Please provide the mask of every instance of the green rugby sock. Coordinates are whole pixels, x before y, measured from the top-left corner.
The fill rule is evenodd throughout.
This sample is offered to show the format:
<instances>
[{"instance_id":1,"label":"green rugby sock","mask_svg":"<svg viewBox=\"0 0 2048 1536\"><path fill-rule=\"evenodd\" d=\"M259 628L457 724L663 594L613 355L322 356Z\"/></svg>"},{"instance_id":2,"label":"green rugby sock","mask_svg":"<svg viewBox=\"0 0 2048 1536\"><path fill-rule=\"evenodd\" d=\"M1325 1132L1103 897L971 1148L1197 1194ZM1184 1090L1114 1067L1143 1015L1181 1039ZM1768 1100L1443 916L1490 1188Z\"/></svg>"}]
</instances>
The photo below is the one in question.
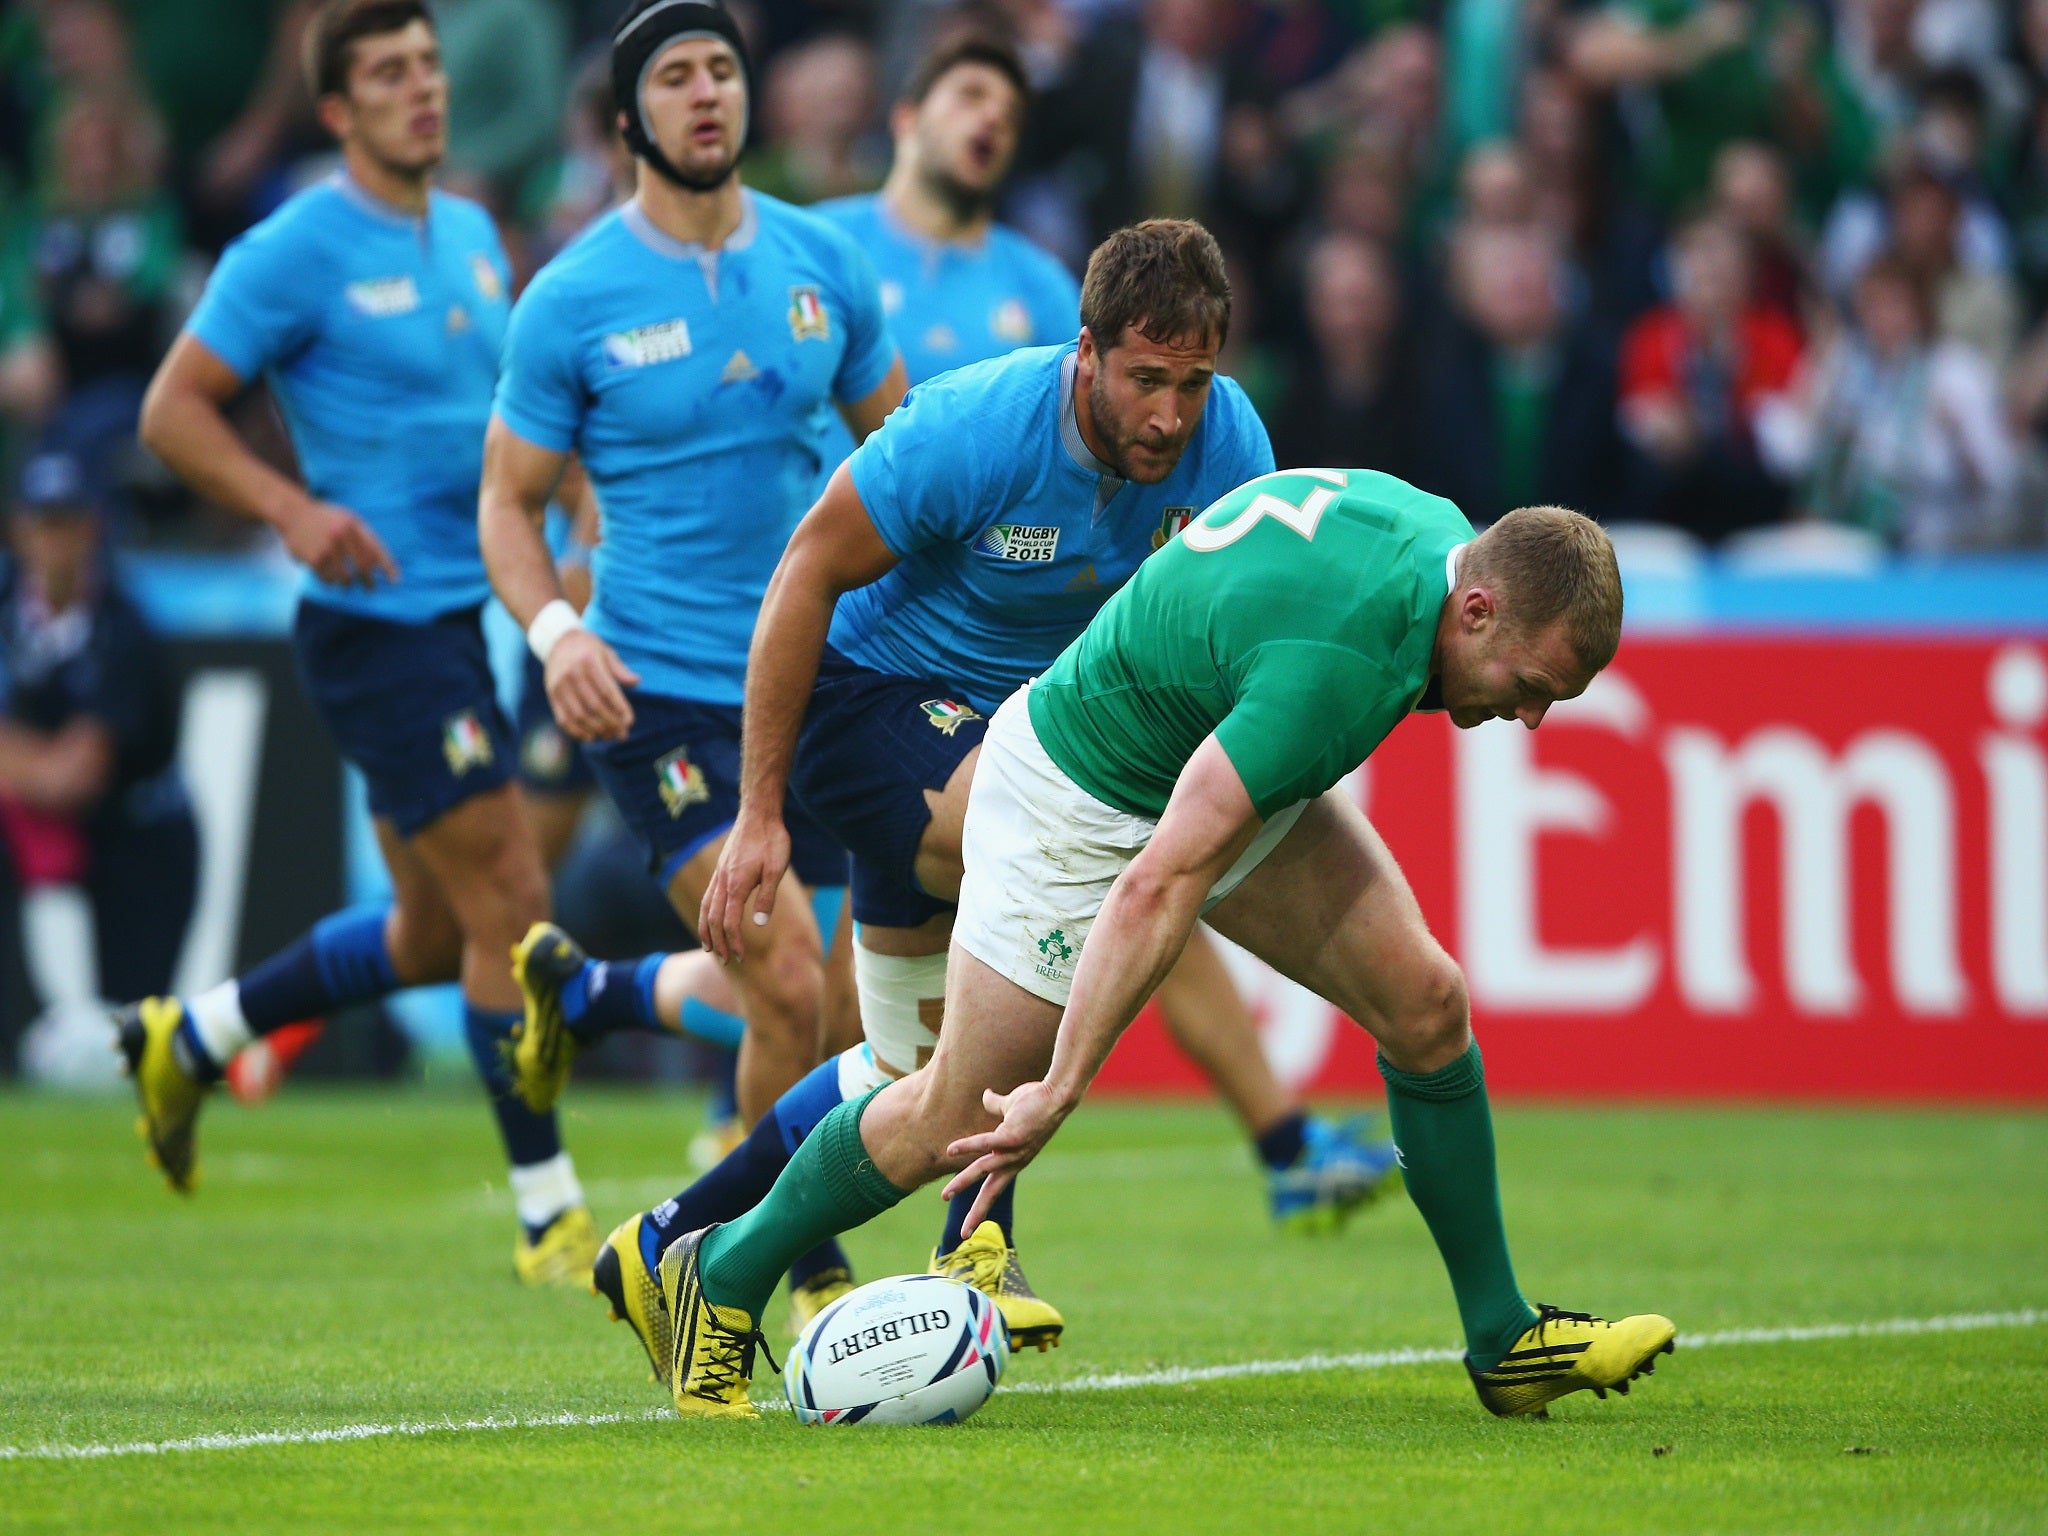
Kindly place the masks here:
<instances>
[{"instance_id":1,"label":"green rugby sock","mask_svg":"<svg viewBox=\"0 0 2048 1536\"><path fill-rule=\"evenodd\" d=\"M1449 1272L1473 1366L1490 1370L1537 1318L1516 1284L1506 1240L1498 1190L1492 1126L1479 1049L1475 1042L1464 1056L1434 1073L1414 1074L1398 1071L1380 1057L1379 1069L1387 1085L1390 1120L1410 1196L1428 1226Z\"/></svg>"},{"instance_id":2,"label":"green rugby sock","mask_svg":"<svg viewBox=\"0 0 2048 1536\"><path fill-rule=\"evenodd\" d=\"M879 1088L832 1109L806 1138L763 1200L746 1214L711 1231L698 1250L699 1273L706 1298L718 1305L740 1307L758 1324L780 1278L798 1258L827 1239L862 1224L906 1198L910 1191L899 1189L876 1169L860 1137L859 1120Z\"/></svg>"}]
</instances>

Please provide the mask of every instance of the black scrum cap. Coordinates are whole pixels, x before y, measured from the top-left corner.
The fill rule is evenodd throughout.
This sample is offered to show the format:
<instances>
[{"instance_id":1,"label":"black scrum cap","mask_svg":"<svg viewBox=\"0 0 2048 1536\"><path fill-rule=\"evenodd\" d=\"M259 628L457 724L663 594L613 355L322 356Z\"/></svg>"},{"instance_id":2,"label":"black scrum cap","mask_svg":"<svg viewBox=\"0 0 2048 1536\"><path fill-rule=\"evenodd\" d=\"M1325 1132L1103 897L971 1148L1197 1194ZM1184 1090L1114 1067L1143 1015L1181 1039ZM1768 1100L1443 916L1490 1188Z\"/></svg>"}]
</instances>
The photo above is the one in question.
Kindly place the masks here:
<instances>
[{"instance_id":1,"label":"black scrum cap","mask_svg":"<svg viewBox=\"0 0 2048 1536\"><path fill-rule=\"evenodd\" d=\"M645 78L654 61L673 43L694 35L716 36L730 45L745 74L749 72L748 54L737 22L722 0L632 0L613 35L611 69L615 98L626 120L623 136L629 149L672 183L685 184L675 168L662 153L648 129L642 93Z\"/></svg>"}]
</instances>

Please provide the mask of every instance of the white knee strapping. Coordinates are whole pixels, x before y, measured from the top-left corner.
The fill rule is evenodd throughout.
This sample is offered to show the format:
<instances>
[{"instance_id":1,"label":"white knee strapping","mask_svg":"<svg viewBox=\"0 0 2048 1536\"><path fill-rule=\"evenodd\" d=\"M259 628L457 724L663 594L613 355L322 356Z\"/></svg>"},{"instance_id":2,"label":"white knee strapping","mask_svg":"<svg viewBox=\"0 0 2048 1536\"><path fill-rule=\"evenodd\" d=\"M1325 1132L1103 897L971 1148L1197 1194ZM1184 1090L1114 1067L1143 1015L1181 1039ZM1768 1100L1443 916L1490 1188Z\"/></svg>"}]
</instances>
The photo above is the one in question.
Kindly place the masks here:
<instances>
[{"instance_id":1,"label":"white knee strapping","mask_svg":"<svg viewBox=\"0 0 2048 1536\"><path fill-rule=\"evenodd\" d=\"M876 1057L894 1071L905 1075L917 1069L936 1046L946 981L946 954L906 958L877 954L856 943L854 950L854 968L864 1035Z\"/></svg>"},{"instance_id":2,"label":"white knee strapping","mask_svg":"<svg viewBox=\"0 0 2048 1536\"><path fill-rule=\"evenodd\" d=\"M838 1083L841 1102L857 1098L890 1082L893 1076L878 1066L872 1047L864 1042L843 1052L837 1057Z\"/></svg>"}]
</instances>

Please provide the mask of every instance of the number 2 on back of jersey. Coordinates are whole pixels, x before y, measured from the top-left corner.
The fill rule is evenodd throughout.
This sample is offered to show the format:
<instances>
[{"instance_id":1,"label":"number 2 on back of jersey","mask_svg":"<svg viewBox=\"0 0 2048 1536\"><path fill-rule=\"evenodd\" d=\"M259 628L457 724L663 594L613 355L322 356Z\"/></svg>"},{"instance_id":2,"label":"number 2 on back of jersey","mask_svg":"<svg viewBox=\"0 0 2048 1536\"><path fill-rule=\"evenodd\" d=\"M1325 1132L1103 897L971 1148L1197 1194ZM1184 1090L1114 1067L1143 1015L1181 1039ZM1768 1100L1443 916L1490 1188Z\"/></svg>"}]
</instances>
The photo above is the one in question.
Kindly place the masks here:
<instances>
[{"instance_id":1,"label":"number 2 on back of jersey","mask_svg":"<svg viewBox=\"0 0 2048 1536\"><path fill-rule=\"evenodd\" d=\"M1222 525L1212 527L1198 521L1189 524L1181 534L1182 542L1200 554L1220 550L1238 541L1264 518L1276 518L1304 539L1312 541L1320 519L1339 491L1348 487L1348 478L1342 471L1325 469L1292 469L1262 479L1293 478L1307 476L1324 480L1336 488L1316 487L1298 502L1290 502L1268 492L1259 492L1238 514Z\"/></svg>"}]
</instances>

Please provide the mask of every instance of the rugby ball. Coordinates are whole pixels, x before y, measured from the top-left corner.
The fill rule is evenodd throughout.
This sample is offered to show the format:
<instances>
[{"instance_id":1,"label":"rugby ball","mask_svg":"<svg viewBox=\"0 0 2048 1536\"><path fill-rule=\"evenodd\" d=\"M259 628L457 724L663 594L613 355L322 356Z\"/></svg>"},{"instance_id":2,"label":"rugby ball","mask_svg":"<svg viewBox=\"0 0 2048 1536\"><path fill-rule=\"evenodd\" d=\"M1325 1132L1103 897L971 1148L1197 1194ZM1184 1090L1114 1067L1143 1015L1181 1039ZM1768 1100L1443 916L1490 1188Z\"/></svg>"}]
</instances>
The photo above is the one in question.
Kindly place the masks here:
<instances>
[{"instance_id":1,"label":"rugby ball","mask_svg":"<svg viewBox=\"0 0 2048 1536\"><path fill-rule=\"evenodd\" d=\"M807 1325L792 1348L784 1376L785 1394L799 1422L815 1425L899 1425L960 1422L977 1410L995 1389L1008 1355L1007 1331L993 1301L982 1292L945 1277L925 1274L899 1276L863 1284L827 1307Z\"/></svg>"}]
</instances>

